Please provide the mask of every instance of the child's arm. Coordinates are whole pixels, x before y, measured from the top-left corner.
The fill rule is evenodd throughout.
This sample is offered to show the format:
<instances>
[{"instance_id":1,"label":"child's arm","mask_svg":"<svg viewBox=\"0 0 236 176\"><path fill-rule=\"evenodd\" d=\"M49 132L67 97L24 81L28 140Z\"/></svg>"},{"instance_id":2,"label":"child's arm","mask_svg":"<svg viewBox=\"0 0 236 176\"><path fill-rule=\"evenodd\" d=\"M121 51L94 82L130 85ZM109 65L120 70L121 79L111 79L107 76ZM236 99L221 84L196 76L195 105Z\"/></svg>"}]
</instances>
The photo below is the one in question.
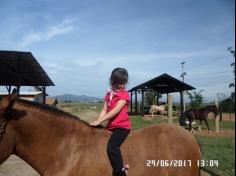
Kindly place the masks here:
<instances>
[{"instance_id":1,"label":"child's arm","mask_svg":"<svg viewBox=\"0 0 236 176\"><path fill-rule=\"evenodd\" d=\"M98 125L94 125L94 123L101 120L107 113L107 103L105 102L103 106L103 108L98 118L99 119L97 119L94 121L89 124L93 126L97 126Z\"/></svg>"},{"instance_id":2,"label":"child's arm","mask_svg":"<svg viewBox=\"0 0 236 176\"><path fill-rule=\"evenodd\" d=\"M104 117L107 113L107 103L105 102L102 110L97 120L102 119L102 117Z\"/></svg>"},{"instance_id":3,"label":"child's arm","mask_svg":"<svg viewBox=\"0 0 236 176\"><path fill-rule=\"evenodd\" d=\"M122 108L124 107L127 102L126 100L119 100L117 103L117 104L113 109L97 120L95 122L91 123L92 126L96 126L103 122L104 121L114 117L115 115L119 113Z\"/></svg>"}]
</instances>

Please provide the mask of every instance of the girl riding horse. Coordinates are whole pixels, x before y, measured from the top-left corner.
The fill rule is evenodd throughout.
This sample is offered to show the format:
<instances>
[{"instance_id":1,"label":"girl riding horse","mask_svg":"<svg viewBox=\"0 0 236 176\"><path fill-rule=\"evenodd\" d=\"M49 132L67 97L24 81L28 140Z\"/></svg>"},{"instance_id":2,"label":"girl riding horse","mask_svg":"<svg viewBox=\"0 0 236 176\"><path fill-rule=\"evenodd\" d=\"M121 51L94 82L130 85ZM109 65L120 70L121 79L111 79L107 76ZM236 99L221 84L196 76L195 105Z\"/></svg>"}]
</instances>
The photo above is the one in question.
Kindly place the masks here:
<instances>
[{"instance_id":1,"label":"girl riding horse","mask_svg":"<svg viewBox=\"0 0 236 176\"><path fill-rule=\"evenodd\" d=\"M105 146L113 133L103 128L92 127L87 123L65 112L35 102L31 102L24 100L17 100L16 94L11 95L3 98L0 102L0 126L2 130L0 130L0 165L12 154L15 154L25 161L41 175L46 176L112 176L112 171L107 155ZM121 146L124 162L129 163L130 167L129 176L157 176L171 175L180 176L199 176L200 172L200 168L197 164L201 158L201 154L199 146L194 136L189 133L181 127L170 125L161 124L159 125L154 125L137 130L132 130L128 138ZM168 161L181 160L187 160L192 164L187 167L155 167L151 161L164 160Z\"/></svg>"}]
</instances>

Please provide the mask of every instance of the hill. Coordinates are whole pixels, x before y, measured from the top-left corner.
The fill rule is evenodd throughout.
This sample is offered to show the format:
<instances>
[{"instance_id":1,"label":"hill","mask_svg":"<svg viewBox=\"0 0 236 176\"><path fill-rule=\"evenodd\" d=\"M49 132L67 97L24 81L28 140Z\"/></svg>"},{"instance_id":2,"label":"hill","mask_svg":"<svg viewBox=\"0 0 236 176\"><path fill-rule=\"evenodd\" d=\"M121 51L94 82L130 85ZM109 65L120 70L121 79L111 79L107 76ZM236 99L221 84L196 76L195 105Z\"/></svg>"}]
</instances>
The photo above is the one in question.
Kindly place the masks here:
<instances>
[{"instance_id":1,"label":"hill","mask_svg":"<svg viewBox=\"0 0 236 176\"><path fill-rule=\"evenodd\" d=\"M86 102L90 101L88 102L96 102L103 101L103 99L102 98L92 97L84 95L80 95L66 94L62 94L64 95L59 95L54 97L55 99L56 97L58 101L70 101L75 102L77 101L82 102L86 101Z\"/></svg>"}]
</instances>

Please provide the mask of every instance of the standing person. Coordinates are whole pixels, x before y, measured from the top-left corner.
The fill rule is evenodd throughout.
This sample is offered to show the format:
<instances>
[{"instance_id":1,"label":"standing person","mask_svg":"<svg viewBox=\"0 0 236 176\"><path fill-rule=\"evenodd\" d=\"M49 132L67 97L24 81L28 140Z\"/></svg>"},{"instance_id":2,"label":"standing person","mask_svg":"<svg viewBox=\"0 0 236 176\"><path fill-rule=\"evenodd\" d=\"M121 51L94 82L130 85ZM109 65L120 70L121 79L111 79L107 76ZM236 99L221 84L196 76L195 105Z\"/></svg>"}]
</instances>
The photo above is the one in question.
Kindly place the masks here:
<instances>
[{"instance_id":1,"label":"standing person","mask_svg":"<svg viewBox=\"0 0 236 176\"><path fill-rule=\"evenodd\" d=\"M113 176L126 176L129 165L124 166L120 148L121 145L127 137L130 132L131 127L131 123L128 114L128 107L130 100L129 93L125 90L125 86L128 81L128 73L126 69L122 68L115 68L112 72L110 78L110 82L111 90L106 94L104 106L97 120L91 123L92 126L96 126L102 123L103 121L108 120L107 129L112 131L112 135L109 139L107 146L107 152L111 165L113 169Z\"/></svg>"}]
</instances>

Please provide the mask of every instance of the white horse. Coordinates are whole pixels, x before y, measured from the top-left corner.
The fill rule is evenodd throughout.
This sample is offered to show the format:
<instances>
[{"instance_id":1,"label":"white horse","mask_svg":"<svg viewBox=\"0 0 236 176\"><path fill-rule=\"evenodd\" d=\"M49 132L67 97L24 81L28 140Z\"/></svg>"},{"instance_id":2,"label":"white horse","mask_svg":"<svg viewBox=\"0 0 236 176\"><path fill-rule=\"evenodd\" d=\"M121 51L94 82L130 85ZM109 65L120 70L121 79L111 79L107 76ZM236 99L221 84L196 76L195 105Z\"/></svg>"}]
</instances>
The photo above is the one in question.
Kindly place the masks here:
<instances>
[{"instance_id":1,"label":"white horse","mask_svg":"<svg viewBox=\"0 0 236 176\"><path fill-rule=\"evenodd\" d=\"M161 112L162 118L163 116L163 114L166 108L167 104L163 104L165 105L156 106L158 105L152 105L150 109L149 113L152 114L152 118L154 113L155 112Z\"/></svg>"}]
</instances>

